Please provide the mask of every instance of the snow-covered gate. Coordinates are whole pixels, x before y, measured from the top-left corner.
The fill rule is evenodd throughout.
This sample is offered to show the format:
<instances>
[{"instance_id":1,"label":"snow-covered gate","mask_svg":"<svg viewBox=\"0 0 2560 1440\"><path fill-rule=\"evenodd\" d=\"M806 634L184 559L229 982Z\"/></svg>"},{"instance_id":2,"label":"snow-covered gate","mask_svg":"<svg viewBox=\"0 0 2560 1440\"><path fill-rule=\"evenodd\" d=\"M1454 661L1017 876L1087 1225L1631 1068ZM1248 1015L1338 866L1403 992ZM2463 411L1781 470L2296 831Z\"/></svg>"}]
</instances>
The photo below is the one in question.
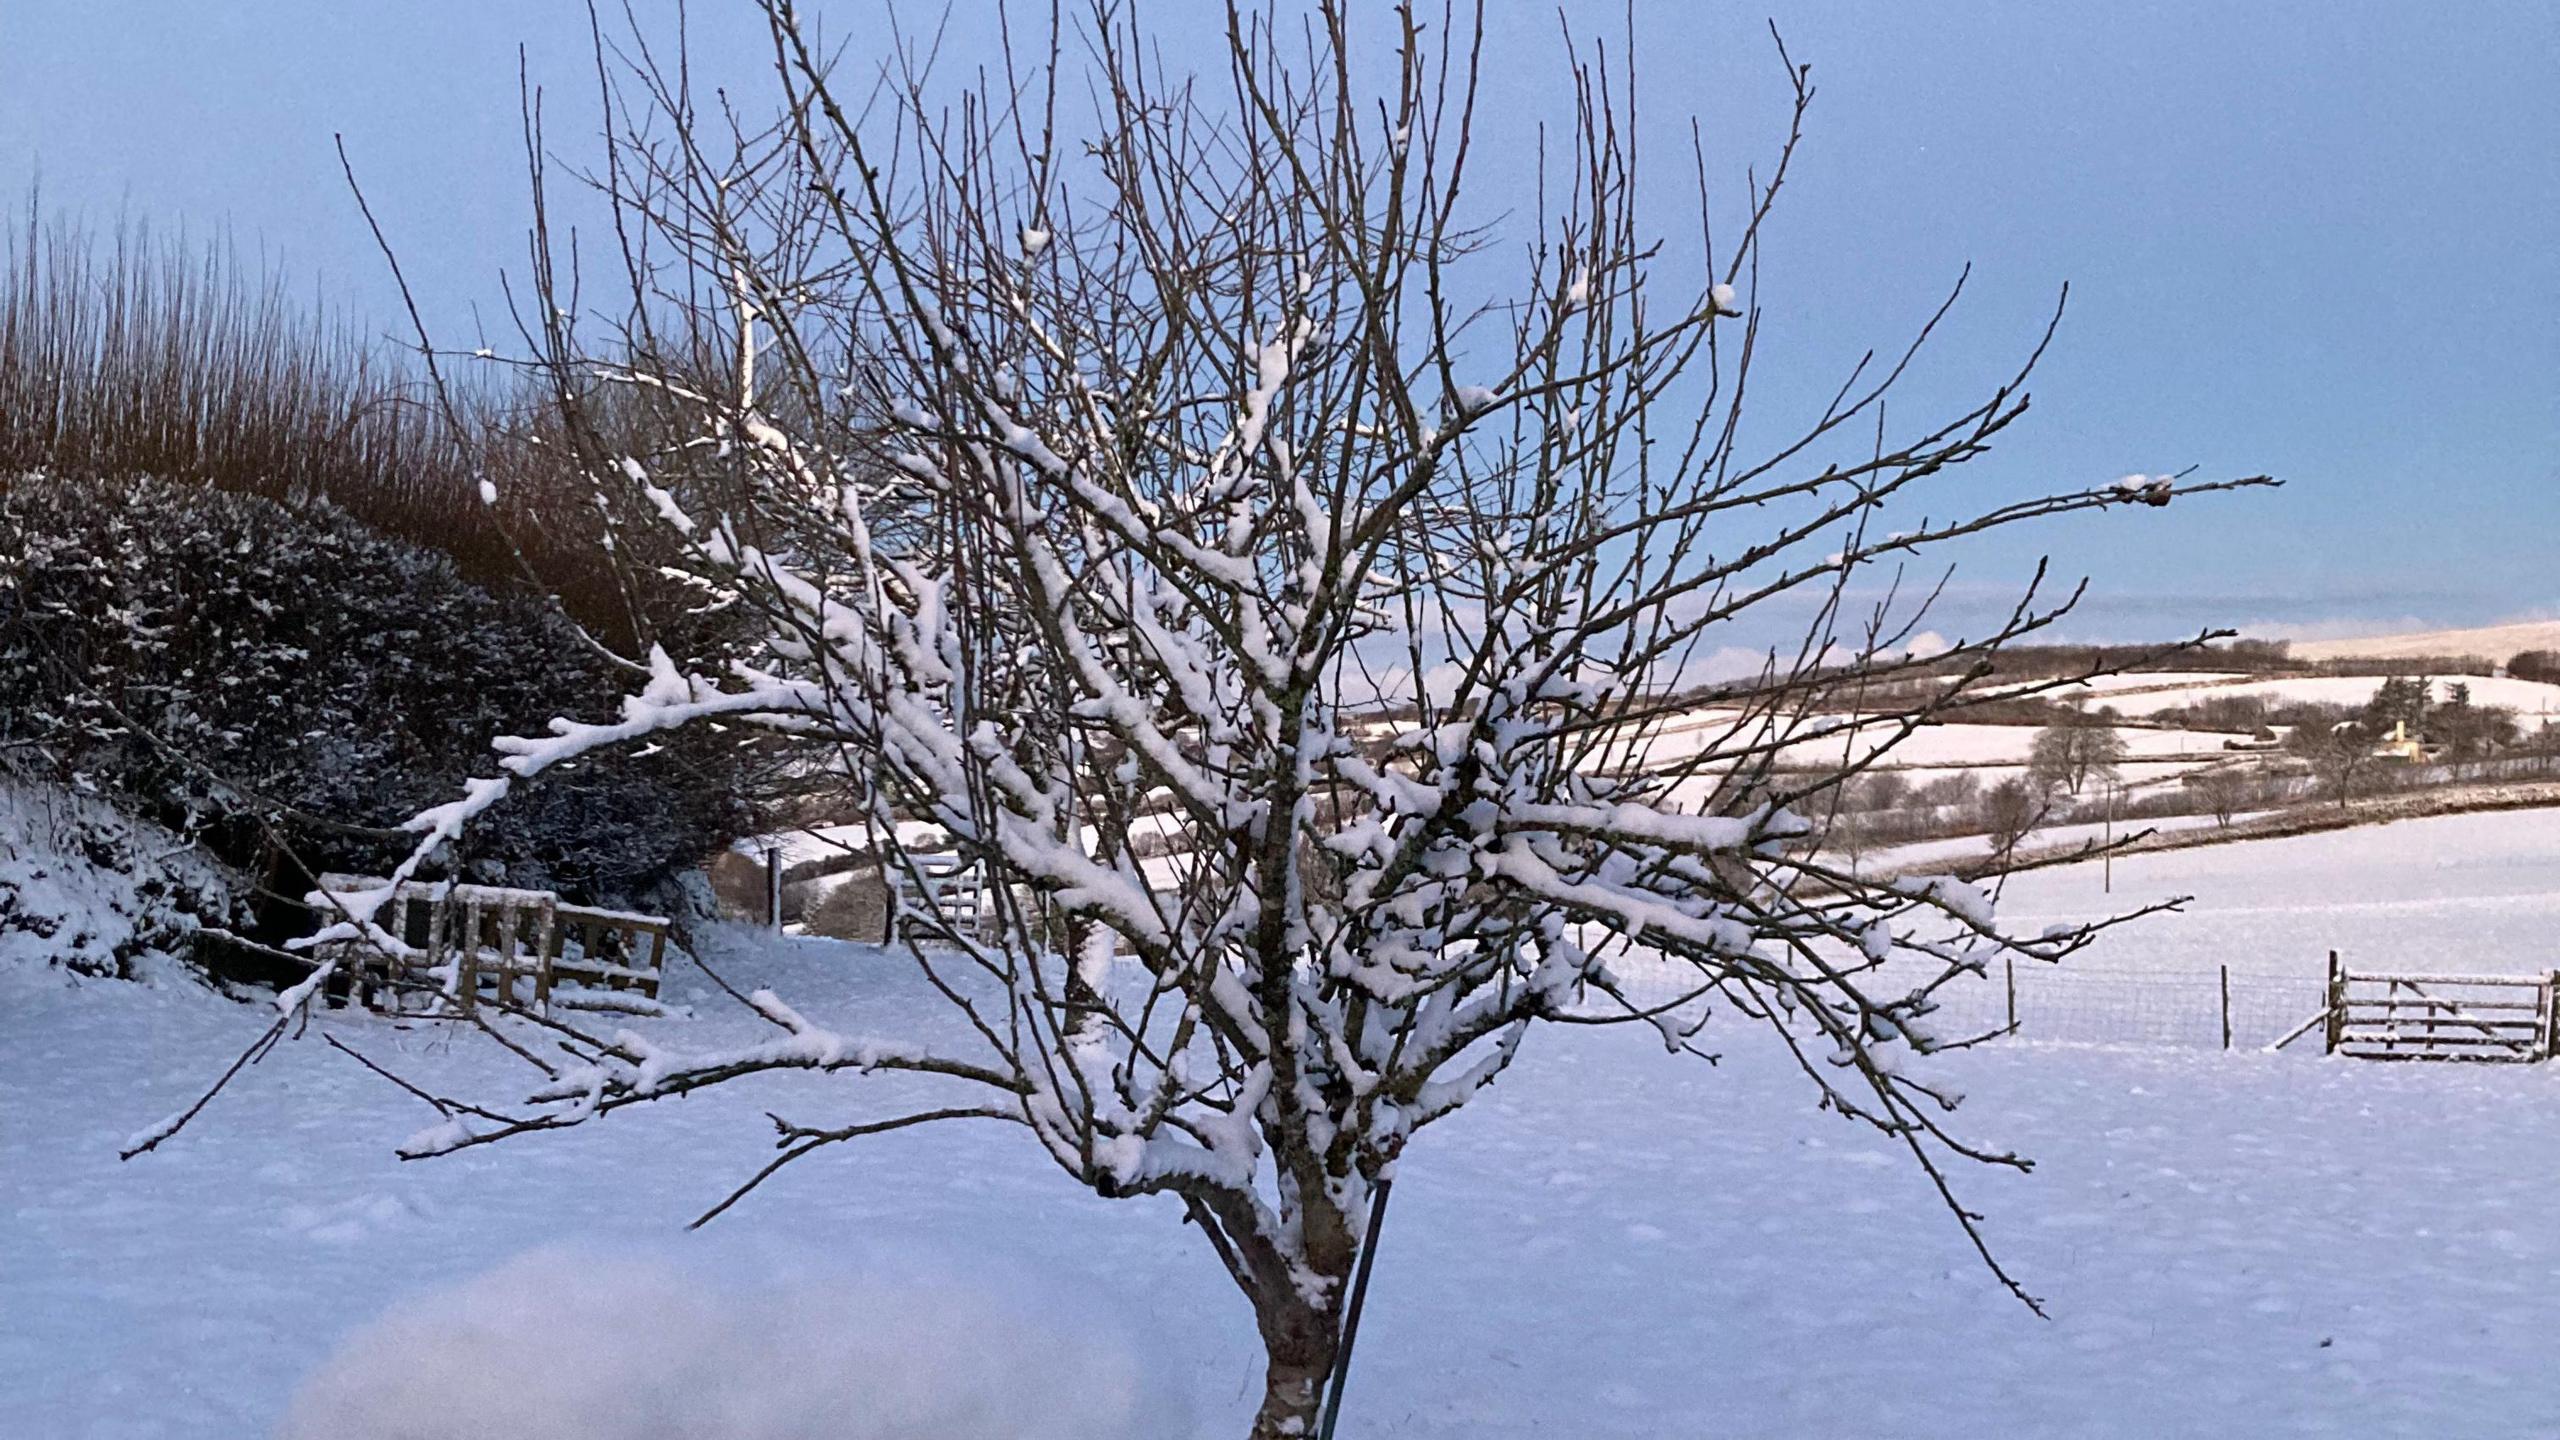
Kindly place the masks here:
<instances>
[{"instance_id":1,"label":"snow-covered gate","mask_svg":"<svg viewBox=\"0 0 2560 1440\"><path fill-rule=\"evenodd\" d=\"M982 930L990 916L992 898L981 869L957 854L913 854L908 867L888 867L898 906L907 911L928 911L950 926L964 930Z\"/></svg>"},{"instance_id":2,"label":"snow-covered gate","mask_svg":"<svg viewBox=\"0 0 2560 1440\"><path fill-rule=\"evenodd\" d=\"M2334 952L2330 955L2327 1003L2323 1018L2327 1052L2362 1059L2512 1062L2541 1062L2560 1052L2560 1006L2555 1006L2555 992L2560 990L2560 970L2539 976L2359 972L2346 969Z\"/></svg>"},{"instance_id":3,"label":"snow-covered gate","mask_svg":"<svg viewBox=\"0 0 2560 1440\"><path fill-rule=\"evenodd\" d=\"M459 1013L470 1014L483 999L501 999L547 1011L562 982L586 991L632 992L654 1001L663 971L668 920L660 916L565 904L552 892L489 886L411 881L400 884L375 919L401 945L400 953L388 954L369 944L346 942L341 951L364 1004L399 1009L404 998L436 991ZM337 891L378 886L382 881L326 875L323 886Z\"/></svg>"}]
</instances>

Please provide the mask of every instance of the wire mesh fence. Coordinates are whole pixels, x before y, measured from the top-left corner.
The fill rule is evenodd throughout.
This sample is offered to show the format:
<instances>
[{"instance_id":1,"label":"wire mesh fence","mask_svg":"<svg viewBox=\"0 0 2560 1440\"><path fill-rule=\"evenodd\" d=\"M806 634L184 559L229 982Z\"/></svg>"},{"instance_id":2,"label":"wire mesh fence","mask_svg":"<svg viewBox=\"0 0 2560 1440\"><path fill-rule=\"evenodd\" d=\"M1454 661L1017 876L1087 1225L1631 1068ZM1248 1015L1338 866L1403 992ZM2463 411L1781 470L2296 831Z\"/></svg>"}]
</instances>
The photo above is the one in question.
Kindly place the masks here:
<instances>
[{"instance_id":1,"label":"wire mesh fence","mask_svg":"<svg viewBox=\"0 0 2560 1440\"><path fill-rule=\"evenodd\" d=\"M1950 1000L1942 1013L1947 1021L1980 1032L2009 1026L2023 1039L2102 1043L2129 1043L2195 1048L2261 1048L2287 1036L2325 1008L2324 982L2320 974L2217 966L2212 969L2010 964Z\"/></svg>"},{"instance_id":2,"label":"wire mesh fence","mask_svg":"<svg viewBox=\"0 0 2560 1440\"><path fill-rule=\"evenodd\" d=\"M1982 975L1951 983L1937 991L1939 1008L1932 1017L1939 1036L1952 1041L2005 1031L2022 1040L2145 1045L2200 1049L2263 1049L2297 1031L2327 1005L2324 975L2318 969L2263 966L2166 967L1997 962ZM1640 1006L1667 1005L1691 994L1699 984L1695 970L1669 962L1619 962L1612 963L1626 977L1627 998ZM1881 982L1870 976L1864 984L1873 993L1890 993L1891 972ZM1910 978L1916 983L1927 977L1916 969Z\"/></svg>"}]
</instances>

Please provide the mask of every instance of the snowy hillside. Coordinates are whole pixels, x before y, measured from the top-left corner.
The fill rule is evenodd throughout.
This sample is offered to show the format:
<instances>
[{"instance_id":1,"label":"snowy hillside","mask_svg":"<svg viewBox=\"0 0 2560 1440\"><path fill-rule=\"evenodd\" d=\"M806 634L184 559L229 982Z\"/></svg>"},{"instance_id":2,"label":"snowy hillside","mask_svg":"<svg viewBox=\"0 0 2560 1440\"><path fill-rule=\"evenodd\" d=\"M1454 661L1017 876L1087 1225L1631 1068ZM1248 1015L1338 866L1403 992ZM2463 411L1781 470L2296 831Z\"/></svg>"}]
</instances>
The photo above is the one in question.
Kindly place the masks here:
<instances>
[{"instance_id":1,"label":"snowy hillside","mask_svg":"<svg viewBox=\"0 0 2560 1440\"><path fill-rule=\"evenodd\" d=\"M2357 658L2401 658L2452 655L2474 655L2500 662L2523 650L2560 650L2560 621L2546 620L2465 629L2413 632L2341 639L2297 641L2290 647L2293 655L2314 660Z\"/></svg>"},{"instance_id":2,"label":"snowy hillside","mask_svg":"<svg viewBox=\"0 0 2560 1440\"><path fill-rule=\"evenodd\" d=\"M2093 704L2113 706L2128 717L2150 715L2213 699L2246 697L2273 702L2305 702L2359 707L2372 696L2380 679L2370 676L2289 676L2277 678L2231 675L2205 676L2130 676L2106 677L2117 683L2093 691ZM2505 677L2458 676L2438 678L2434 691L2440 699L2449 683L2466 685L2475 704L2510 708L2529 729L2543 717L2560 716L2560 685Z\"/></svg>"},{"instance_id":3,"label":"snowy hillside","mask_svg":"<svg viewBox=\"0 0 2560 1440\"><path fill-rule=\"evenodd\" d=\"M1718 1024L1719 1067L1676 1064L1633 1034L1543 1034L1487 1098L1420 1143L1403 1165L1345 1413L1343 1436L2015 1435L2529 1435L2560 1431L2560 1385L2546 1353L2560 1316L2560 1232L2546 1222L2560 1133L2543 1068L2393 1067L2188 1048L2007 1042L1932 1062L1969 1095L1963 1133L2035 1157L2035 1174L1959 1173L1998 1250L2053 1311L2041 1322L1996 1290L1903 1156L1811 1106L1803 1080L1749 1030ZM889 1077L753 1084L617 1116L590 1131L407 1165L390 1148L435 1116L312 1037L281 1048L169 1149L119 1167L115 1143L191 1095L260 1023L256 1014L184 991L51 984L0 970L0 1315L0 1365L14 1435L231 1439L270 1433L305 1389L289 1440L465 1440L537 1421L554 1440L628 1440L632 1413L726 1440L910 1436L1218 1436L1238 1431L1260 1355L1224 1277L1169 1203L1094 1200L1010 1135L957 1128L902 1132L811 1159L698 1235L680 1227L771 1154L762 1108L841 1122L912 1100L920 1082ZM2329 948L2410 965L2548 969L2560 924L2560 814L2468 816L2120 860L2107 895L2094 865L2019 876L2006 908L2027 924L2174 893L2197 894L2196 909L2106 939L2085 968L2171 976L2238 961L2316 975ZM736 939L723 973L776 988L820 1019L895 1029L937 1013L894 956L810 941L764 948ZM442 1030L354 1018L326 1027L371 1058L429 1080L488 1088L505 1058ZM728 1043L758 1030L688 968L677 985L703 1018L634 1023L670 1044Z\"/></svg>"}]
</instances>

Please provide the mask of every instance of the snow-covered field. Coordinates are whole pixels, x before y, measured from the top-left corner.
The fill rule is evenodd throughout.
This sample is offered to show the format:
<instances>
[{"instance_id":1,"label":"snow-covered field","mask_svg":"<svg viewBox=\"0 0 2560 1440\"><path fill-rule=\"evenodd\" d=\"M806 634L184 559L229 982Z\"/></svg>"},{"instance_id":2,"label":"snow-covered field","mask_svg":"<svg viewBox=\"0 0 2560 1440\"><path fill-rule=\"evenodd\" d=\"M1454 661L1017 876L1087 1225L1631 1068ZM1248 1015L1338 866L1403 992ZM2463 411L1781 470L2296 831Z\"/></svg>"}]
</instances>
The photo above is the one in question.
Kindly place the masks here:
<instances>
[{"instance_id":1,"label":"snow-covered field","mask_svg":"<svg viewBox=\"0 0 2560 1440\"><path fill-rule=\"evenodd\" d=\"M1929 724L1904 736L1897 725L1877 723L1850 729L1843 718L1816 717L1806 724L1832 733L1787 745L1777 757L1780 768L1824 774L1890 746L1873 768L1897 772L1914 784L1967 775L1985 787L2026 775L2039 726L1962 723ZM2118 771L2130 787L2172 784L2191 770L2230 762L2233 753L2223 748L2232 735L2216 732L2126 727L2118 731L2127 751ZM1730 718L1700 710L1667 727L1645 748L1648 761L1659 765L1715 744L1730 749L1751 744L1751 736L1729 737ZM1695 806L1716 788L1711 775L1683 781L1672 791L1674 802Z\"/></svg>"},{"instance_id":2,"label":"snow-covered field","mask_svg":"<svg viewBox=\"0 0 2560 1440\"><path fill-rule=\"evenodd\" d=\"M2454 630L2414 632L2364 637L2293 641L2291 653L2306 659L2433 657L2447 655L2476 655L2502 662L2521 650L2560 649L2560 620L2541 620Z\"/></svg>"},{"instance_id":3,"label":"snow-covered field","mask_svg":"<svg viewBox=\"0 0 2560 1440\"><path fill-rule=\"evenodd\" d=\"M1887 766L2025 767L2040 729L2032 726L1953 723L1925 726L1894 744L1886 758ZM2230 736L2213 732L2128 728L2120 731L2129 762L2194 762L2229 758L2222 745ZM1892 739L1892 727L1869 726L1856 733L1854 747L1850 735L1790 747L1785 758L1790 762L1828 767L1840 764L1845 756L1860 758Z\"/></svg>"},{"instance_id":4,"label":"snow-covered field","mask_svg":"<svg viewBox=\"0 0 2560 1440\"><path fill-rule=\"evenodd\" d=\"M2063 967L2018 967L2019 1018L2031 1036L2076 1040L2143 1040L2198 1046L2218 1044L2220 972L2229 971L2235 1039L2242 1046L2272 1041L2318 1010L2330 950L2351 969L2537 974L2560 969L2560 810L2539 809L2438 817L2301 836L2117 857L2111 867L2083 864L2024 873L2009 881L2002 914L2023 930L2162 898L2194 897L2186 913L2111 933ZM1965 1001L1980 1022L2006 1018L1987 985Z\"/></svg>"},{"instance_id":5,"label":"snow-covered field","mask_svg":"<svg viewBox=\"0 0 2560 1440\"><path fill-rule=\"evenodd\" d=\"M2105 936L2086 954L2092 963L2170 967L2228 962L2320 973L2331 948L2361 967L2538 973L2560 968L2560 809L2532 809L2437 817L2278 839L2119 857L2112 866L2112 891L2101 892L2101 867L2085 864L2025 873L2011 879L2002 909L2004 920L2029 927L2130 901L2181 895L2196 898L2186 915Z\"/></svg>"},{"instance_id":6,"label":"snow-covered field","mask_svg":"<svg viewBox=\"0 0 2560 1440\"><path fill-rule=\"evenodd\" d=\"M2242 676L2198 677L2165 676L2108 677L2122 683L2092 694L2093 703L2113 706L2126 716L2145 716L2209 700L2248 697L2271 701L2307 702L2340 705L2363 705L2383 681L2375 676L2290 676L2265 680ZM2462 676L2436 677L2435 696L2440 701L2452 683L2466 684L2475 704L2506 707L2515 711L2519 721L2530 729L2544 717L2560 714L2560 685L2508 677ZM2132 684L2156 680L2184 683Z\"/></svg>"},{"instance_id":7,"label":"snow-covered field","mask_svg":"<svg viewBox=\"0 0 2560 1440\"><path fill-rule=\"evenodd\" d=\"M2368 1066L2306 1055L2009 1042L1940 1059L1971 1137L2035 1156L2037 1173L1960 1172L2002 1256L2052 1310L2040 1321L1996 1290L1908 1164L1871 1134L1811 1109L1804 1083L1747 1030L1718 1027L1719 1066L1670 1060L1640 1034L1542 1035L1492 1094L1428 1135L1403 1165L1343 1424L1345 1437L1690 1436L2546 1435L2560 1432L2560 1228L2548 1223L2560 1128L2550 1068ZM183 989L87 984L0 970L0 1434L35 1437L488 1437L1234 1436L1242 1431L1258 1355L1241 1304L1170 1205L1086 1197L1014 1135L987 1128L899 1132L807 1160L702 1233L680 1227L770 1155L763 1109L821 1122L880 1111L918 1092L904 1079L773 1080L616 1115L588 1130L404 1165L390 1147L434 1116L314 1037L284 1046L164 1151L119 1166L117 1141L187 1098L259 1027L257 1014ZM2466 816L2118 860L2109 895L2090 865L2018 877L2006 909L2025 925L2172 892L2198 895L2196 909L2105 940L2090 966L2174 973L2241 959L2316 975L2329 949L2410 966L2544 970L2560 964L2560 812ZM736 950L731 965L842 1028L897 1031L933 1012L894 956L816 941ZM509 1072L469 1038L366 1019L331 1023L341 1038L406 1074L486 1091ZM671 1043L718 1044L752 1028L692 984L701 1019L640 1022Z\"/></svg>"},{"instance_id":8,"label":"snow-covered field","mask_svg":"<svg viewBox=\"0 0 2560 1440\"><path fill-rule=\"evenodd\" d=\"M1781 763L1826 768L1867 755L1890 742L1885 767L2024 767L2039 731L2036 726L1938 722L1901 736L1899 725L1876 723L1849 730L1843 717L1810 717L1802 728L1825 731L1822 738L1799 741L1786 747ZM1755 743L1752 732L1733 734L1731 712L1689 711L1664 725L1645 749L1648 762L1661 763L1691 755L1711 745L1732 749ZM2121 732L2130 756L2138 760L2189 760L2220 756L2227 735L2219 732L2129 729Z\"/></svg>"},{"instance_id":9,"label":"snow-covered field","mask_svg":"<svg viewBox=\"0 0 2560 1440\"><path fill-rule=\"evenodd\" d=\"M2211 828L2218 823L2211 815L2179 815L2118 822L2079 822L2047 826L2034 831L2023 844L2022 851L2070 850L2075 847L2095 846L2146 832L2167 834ZM1870 874L1908 872L1931 866L1982 859L1993 850L1988 836L1976 834L1921 841L1879 848L1859 857L1858 871ZM2234 819L2249 818L2268 812L2249 812Z\"/></svg>"}]
</instances>

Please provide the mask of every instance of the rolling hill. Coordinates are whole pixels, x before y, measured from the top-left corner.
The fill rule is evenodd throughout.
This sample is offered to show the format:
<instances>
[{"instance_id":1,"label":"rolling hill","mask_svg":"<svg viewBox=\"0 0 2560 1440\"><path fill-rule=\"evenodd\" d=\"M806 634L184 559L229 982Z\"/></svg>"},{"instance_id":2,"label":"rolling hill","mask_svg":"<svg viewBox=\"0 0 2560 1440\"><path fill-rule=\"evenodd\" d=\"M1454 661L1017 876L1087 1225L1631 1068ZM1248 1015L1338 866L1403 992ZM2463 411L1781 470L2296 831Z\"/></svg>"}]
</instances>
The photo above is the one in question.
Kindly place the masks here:
<instances>
[{"instance_id":1,"label":"rolling hill","mask_svg":"<svg viewBox=\"0 0 2560 1440\"><path fill-rule=\"evenodd\" d=\"M2412 658L2451 655L2477 655L2502 664L2518 651L2560 649L2560 621L2542 620L2474 628L2415 632L2356 638L2294 642L2290 653L2307 660Z\"/></svg>"}]
</instances>

